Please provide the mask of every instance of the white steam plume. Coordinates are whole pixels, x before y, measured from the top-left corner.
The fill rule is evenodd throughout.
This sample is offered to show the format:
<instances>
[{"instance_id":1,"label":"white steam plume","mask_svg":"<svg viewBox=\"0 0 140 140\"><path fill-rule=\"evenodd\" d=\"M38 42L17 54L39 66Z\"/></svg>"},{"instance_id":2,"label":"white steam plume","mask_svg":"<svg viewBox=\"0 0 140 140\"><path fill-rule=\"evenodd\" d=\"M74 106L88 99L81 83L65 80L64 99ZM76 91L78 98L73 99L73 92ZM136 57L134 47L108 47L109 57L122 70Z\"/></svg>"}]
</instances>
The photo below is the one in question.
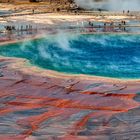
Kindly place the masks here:
<instances>
[{"instance_id":1,"label":"white steam plume","mask_svg":"<svg viewBox=\"0 0 140 140\"><path fill-rule=\"evenodd\" d=\"M77 4L78 5L81 7L88 9L103 9L113 11L119 11L126 10L135 11L139 11L140 9L140 0L75 0L75 1Z\"/></svg>"}]
</instances>

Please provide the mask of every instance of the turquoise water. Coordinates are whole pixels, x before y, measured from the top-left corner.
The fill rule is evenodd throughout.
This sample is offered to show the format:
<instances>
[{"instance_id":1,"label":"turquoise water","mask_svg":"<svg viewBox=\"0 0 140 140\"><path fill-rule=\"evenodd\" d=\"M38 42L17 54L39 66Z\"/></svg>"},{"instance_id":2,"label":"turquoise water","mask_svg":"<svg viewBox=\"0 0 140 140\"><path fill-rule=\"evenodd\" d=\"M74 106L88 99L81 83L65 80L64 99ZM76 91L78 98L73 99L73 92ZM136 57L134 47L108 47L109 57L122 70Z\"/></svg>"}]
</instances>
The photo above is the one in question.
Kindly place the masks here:
<instances>
[{"instance_id":1,"label":"turquoise water","mask_svg":"<svg viewBox=\"0 0 140 140\"><path fill-rule=\"evenodd\" d=\"M62 72L74 74L85 74L92 75L109 77L118 78L140 78L140 35L130 35L106 34L86 35L82 35L61 33L56 35L36 40L22 42L22 43L11 44L0 47L0 55L11 57L15 57L24 58L28 59L31 63L31 64L36 65L43 68L57 71Z\"/></svg>"}]
</instances>

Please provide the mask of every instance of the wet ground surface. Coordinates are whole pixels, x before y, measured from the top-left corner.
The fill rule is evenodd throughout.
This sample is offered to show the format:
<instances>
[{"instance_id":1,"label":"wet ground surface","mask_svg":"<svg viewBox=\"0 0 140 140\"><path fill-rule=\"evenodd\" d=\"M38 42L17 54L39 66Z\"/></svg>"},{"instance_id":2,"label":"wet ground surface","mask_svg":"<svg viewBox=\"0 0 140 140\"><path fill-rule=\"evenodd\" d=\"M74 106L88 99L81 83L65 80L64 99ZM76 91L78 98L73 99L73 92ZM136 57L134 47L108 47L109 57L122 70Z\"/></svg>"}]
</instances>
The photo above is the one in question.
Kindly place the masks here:
<instances>
[{"instance_id":1,"label":"wet ground surface","mask_svg":"<svg viewBox=\"0 0 140 140\"><path fill-rule=\"evenodd\" d=\"M69 140L139 140L140 138L140 81L128 82L119 82L104 81L97 79L90 80L84 79L79 78L74 76L68 77L63 77L41 76L41 70L40 72L40 76L34 73L28 74L21 70L25 69L30 73L32 71L31 67L26 67L21 65L14 68L11 67L11 63L15 65L18 61L18 59L0 58L0 138L3 140Z\"/></svg>"}]
</instances>

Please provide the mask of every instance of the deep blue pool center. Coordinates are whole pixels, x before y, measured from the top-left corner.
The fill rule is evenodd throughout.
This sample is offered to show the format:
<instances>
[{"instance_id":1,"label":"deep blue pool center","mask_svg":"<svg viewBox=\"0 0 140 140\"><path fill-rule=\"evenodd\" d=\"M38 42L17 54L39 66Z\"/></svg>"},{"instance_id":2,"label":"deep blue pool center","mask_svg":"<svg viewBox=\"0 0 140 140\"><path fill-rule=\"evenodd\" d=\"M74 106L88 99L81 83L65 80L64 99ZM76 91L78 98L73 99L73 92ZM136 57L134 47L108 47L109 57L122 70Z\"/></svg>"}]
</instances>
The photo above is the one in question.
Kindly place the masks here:
<instances>
[{"instance_id":1,"label":"deep blue pool center","mask_svg":"<svg viewBox=\"0 0 140 140\"><path fill-rule=\"evenodd\" d=\"M53 70L66 73L73 74L84 74L96 76L100 76L118 78L140 79L140 35L118 34L74 34L76 35L65 33L60 33L56 35L51 35L40 39L29 41L25 41L21 43L11 44L5 45L0 47L0 55L4 56L13 57L25 58L29 60L31 64L47 69Z\"/></svg>"}]
</instances>

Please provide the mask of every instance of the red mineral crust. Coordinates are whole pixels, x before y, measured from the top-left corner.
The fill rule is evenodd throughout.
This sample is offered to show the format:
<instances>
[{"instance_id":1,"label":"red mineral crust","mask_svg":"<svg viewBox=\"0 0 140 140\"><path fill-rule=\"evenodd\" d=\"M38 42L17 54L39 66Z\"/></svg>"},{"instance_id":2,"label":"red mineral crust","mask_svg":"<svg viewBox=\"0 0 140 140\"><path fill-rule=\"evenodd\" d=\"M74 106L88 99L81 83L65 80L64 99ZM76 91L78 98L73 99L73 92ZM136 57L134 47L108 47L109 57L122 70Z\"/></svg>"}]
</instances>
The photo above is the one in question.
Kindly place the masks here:
<instances>
[{"instance_id":1,"label":"red mineral crust","mask_svg":"<svg viewBox=\"0 0 140 140\"><path fill-rule=\"evenodd\" d=\"M140 138L140 107L140 97L138 93L140 92L140 81L123 81L111 79L103 79L92 77L88 78L77 76L65 76L53 73L54 72L40 70L40 72L37 71L32 67L25 66L23 60L1 58L0 61L1 64L0 69L1 76L0 77L0 138L3 140L64 140L101 140L116 139L120 140L134 138Z\"/></svg>"}]
</instances>

